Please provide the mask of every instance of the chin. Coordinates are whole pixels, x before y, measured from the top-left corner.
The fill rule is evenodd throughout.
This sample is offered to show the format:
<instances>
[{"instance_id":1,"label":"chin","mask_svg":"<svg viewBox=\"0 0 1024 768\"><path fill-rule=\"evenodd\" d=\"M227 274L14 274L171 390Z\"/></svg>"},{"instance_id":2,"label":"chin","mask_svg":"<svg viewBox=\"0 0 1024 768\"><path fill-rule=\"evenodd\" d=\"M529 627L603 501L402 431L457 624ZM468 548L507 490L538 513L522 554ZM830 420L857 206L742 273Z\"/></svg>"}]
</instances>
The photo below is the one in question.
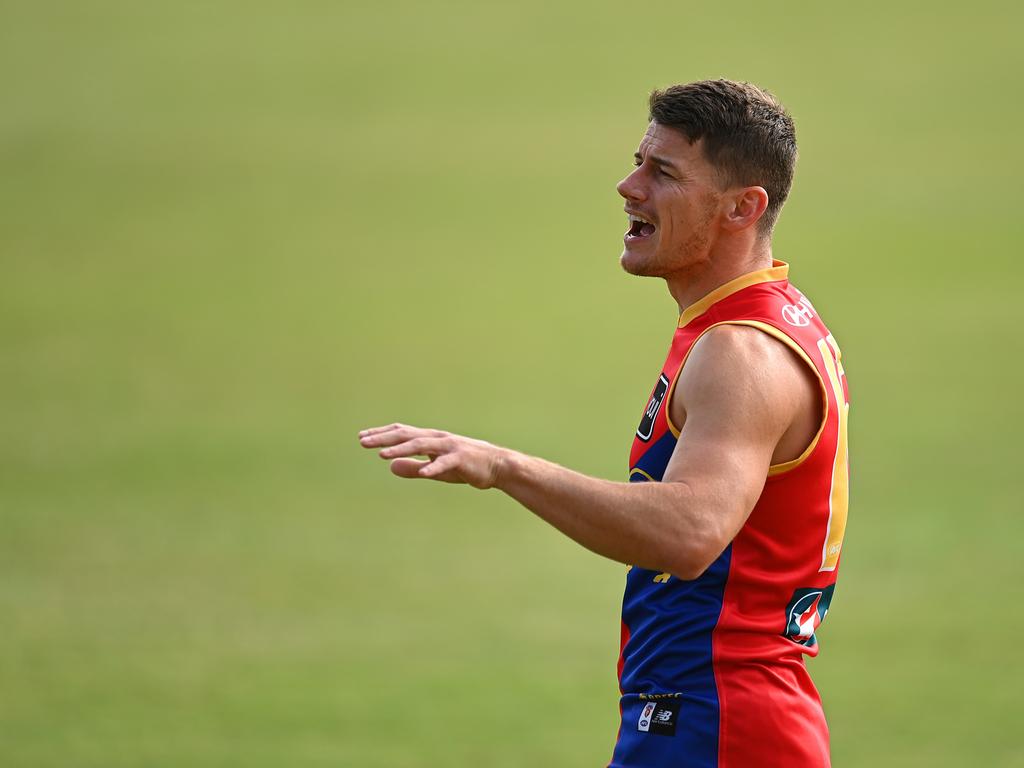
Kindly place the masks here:
<instances>
[{"instance_id":1,"label":"chin","mask_svg":"<svg viewBox=\"0 0 1024 768\"><path fill-rule=\"evenodd\" d=\"M636 276L650 276L655 277L662 276L662 270L657 269L657 265L652 263L650 259L627 249L621 254L619 261L622 268L626 273Z\"/></svg>"},{"instance_id":2,"label":"chin","mask_svg":"<svg viewBox=\"0 0 1024 768\"><path fill-rule=\"evenodd\" d=\"M636 275L638 274L637 269L641 265L629 252L624 250L620 257L619 262L621 267L626 273Z\"/></svg>"}]
</instances>

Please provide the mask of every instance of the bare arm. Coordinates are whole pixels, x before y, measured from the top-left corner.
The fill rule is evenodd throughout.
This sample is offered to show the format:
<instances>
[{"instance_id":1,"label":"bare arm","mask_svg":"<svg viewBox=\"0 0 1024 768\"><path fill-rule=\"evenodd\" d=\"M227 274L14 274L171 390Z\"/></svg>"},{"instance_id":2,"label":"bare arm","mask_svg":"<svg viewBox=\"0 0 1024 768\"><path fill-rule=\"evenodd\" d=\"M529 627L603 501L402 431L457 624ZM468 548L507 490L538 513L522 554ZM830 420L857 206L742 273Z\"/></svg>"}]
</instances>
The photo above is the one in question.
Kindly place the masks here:
<instances>
[{"instance_id":1,"label":"bare arm","mask_svg":"<svg viewBox=\"0 0 1024 768\"><path fill-rule=\"evenodd\" d=\"M360 441L366 448L381 448L380 456L392 460L392 472L404 478L424 478L498 488L586 548L617 561L672 573L686 580L698 577L718 556L741 528L761 493L775 448L802 408L813 408L817 393L808 385L802 366L783 345L753 328L725 326L711 330L694 346L672 397L680 398L687 418L661 483L620 483L589 477L544 460L470 438L396 424L360 432Z\"/></svg>"}]
</instances>

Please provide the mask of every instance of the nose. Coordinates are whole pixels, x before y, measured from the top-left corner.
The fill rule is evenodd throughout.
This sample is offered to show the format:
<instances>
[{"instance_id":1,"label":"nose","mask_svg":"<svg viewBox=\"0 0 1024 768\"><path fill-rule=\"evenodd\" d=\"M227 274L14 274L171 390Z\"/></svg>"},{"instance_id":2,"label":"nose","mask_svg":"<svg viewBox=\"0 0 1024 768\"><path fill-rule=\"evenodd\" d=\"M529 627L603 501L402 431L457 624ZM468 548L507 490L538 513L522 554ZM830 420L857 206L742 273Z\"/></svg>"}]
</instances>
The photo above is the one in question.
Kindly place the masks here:
<instances>
[{"instance_id":1,"label":"nose","mask_svg":"<svg viewBox=\"0 0 1024 768\"><path fill-rule=\"evenodd\" d=\"M646 200L646 195L639 177L641 169L638 167L623 179L616 186L617 192L626 200L642 201Z\"/></svg>"}]
</instances>

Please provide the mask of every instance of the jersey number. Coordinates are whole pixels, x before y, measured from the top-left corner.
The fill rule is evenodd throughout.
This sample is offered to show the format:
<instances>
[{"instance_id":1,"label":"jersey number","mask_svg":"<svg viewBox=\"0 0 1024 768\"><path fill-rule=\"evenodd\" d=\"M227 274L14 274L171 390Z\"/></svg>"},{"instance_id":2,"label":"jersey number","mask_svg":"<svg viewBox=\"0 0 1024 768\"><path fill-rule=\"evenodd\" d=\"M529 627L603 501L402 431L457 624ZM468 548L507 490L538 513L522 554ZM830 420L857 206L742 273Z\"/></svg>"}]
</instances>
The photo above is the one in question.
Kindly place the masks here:
<instances>
[{"instance_id":1,"label":"jersey number","mask_svg":"<svg viewBox=\"0 0 1024 768\"><path fill-rule=\"evenodd\" d=\"M829 517L822 553L820 572L834 570L838 563L847 521L849 490L848 440L848 421L849 405L845 384L845 373L841 361L841 353L833 337L829 335L817 342L839 411L838 437L831 482Z\"/></svg>"}]
</instances>

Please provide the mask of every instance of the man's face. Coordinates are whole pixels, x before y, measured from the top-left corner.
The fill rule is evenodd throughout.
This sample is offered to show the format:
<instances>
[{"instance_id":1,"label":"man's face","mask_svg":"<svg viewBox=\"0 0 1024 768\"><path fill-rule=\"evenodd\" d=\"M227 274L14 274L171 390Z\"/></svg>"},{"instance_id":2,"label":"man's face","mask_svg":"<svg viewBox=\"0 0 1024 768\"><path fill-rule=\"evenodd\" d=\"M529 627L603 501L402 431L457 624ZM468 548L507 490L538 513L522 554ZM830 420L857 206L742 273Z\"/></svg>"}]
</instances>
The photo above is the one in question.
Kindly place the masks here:
<instances>
[{"instance_id":1,"label":"man's face","mask_svg":"<svg viewBox=\"0 0 1024 768\"><path fill-rule=\"evenodd\" d=\"M620 262L625 271L635 275L665 277L707 260L714 237L722 193L713 168L703 157L700 141L691 145L683 134L652 121L635 155L635 170L617 185L617 191L625 200L624 209L630 217Z\"/></svg>"}]
</instances>

